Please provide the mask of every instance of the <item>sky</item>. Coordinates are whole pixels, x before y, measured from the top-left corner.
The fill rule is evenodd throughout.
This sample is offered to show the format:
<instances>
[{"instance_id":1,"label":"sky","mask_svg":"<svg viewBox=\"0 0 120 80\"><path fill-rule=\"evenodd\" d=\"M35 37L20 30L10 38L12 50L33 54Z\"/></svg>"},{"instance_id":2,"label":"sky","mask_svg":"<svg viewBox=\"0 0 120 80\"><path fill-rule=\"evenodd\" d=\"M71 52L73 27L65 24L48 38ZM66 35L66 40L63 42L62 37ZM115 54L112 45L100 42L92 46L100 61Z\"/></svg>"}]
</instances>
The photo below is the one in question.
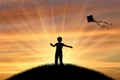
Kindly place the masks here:
<instances>
[{"instance_id":1,"label":"sky","mask_svg":"<svg viewBox=\"0 0 120 80\"><path fill-rule=\"evenodd\" d=\"M34 67L46 64L54 64L54 62L55 48L50 46L50 42L51 43L55 44L57 41L57 37L61 36L63 39L63 43L69 45L73 46L73 50L65 47L63 49L63 59L64 63L68 63L77 65L85 67L99 71L106 74L107 75L112 77L117 80L120 80L120 46L120 10L120 0L64 0L0 0L0 56L0 80L3 80L15 74ZM93 15L95 20L102 20L113 24L109 26L107 25L110 28L108 29L105 27L101 27L95 23L94 22L88 23L86 17L89 15ZM100 25L104 25L106 24L102 24Z\"/></svg>"}]
</instances>

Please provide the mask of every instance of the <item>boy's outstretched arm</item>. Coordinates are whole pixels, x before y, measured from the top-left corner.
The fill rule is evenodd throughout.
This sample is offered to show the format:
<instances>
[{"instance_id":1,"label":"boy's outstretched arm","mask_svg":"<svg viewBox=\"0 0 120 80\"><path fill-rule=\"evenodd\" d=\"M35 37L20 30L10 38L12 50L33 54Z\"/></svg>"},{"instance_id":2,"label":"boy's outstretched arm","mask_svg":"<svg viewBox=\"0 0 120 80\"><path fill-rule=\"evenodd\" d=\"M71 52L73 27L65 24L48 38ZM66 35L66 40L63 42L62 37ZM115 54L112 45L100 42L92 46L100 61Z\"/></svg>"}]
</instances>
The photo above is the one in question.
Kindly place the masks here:
<instances>
[{"instance_id":1,"label":"boy's outstretched arm","mask_svg":"<svg viewBox=\"0 0 120 80\"><path fill-rule=\"evenodd\" d=\"M70 46L64 44L65 47L73 48L74 47Z\"/></svg>"},{"instance_id":2,"label":"boy's outstretched arm","mask_svg":"<svg viewBox=\"0 0 120 80\"><path fill-rule=\"evenodd\" d=\"M55 45L57 44L54 45L51 43L49 44L53 47L57 46Z\"/></svg>"}]
</instances>

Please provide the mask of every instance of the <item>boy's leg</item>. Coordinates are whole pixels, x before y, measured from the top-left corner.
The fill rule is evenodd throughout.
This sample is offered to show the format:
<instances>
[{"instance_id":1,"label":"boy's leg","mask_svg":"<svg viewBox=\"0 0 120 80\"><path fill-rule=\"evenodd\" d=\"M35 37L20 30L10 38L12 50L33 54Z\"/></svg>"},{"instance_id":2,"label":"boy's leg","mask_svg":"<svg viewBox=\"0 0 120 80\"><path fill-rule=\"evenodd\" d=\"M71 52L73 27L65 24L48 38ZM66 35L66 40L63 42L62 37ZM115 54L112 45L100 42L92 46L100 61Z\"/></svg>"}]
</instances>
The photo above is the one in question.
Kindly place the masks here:
<instances>
[{"instance_id":1,"label":"boy's leg","mask_svg":"<svg viewBox=\"0 0 120 80\"><path fill-rule=\"evenodd\" d=\"M60 56L59 57L60 65L63 65L63 62L62 57L63 59L62 55Z\"/></svg>"},{"instance_id":2,"label":"boy's leg","mask_svg":"<svg viewBox=\"0 0 120 80\"><path fill-rule=\"evenodd\" d=\"M58 63L58 55L55 55L55 65L59 64Z\"/></svg>"}]
</instances>

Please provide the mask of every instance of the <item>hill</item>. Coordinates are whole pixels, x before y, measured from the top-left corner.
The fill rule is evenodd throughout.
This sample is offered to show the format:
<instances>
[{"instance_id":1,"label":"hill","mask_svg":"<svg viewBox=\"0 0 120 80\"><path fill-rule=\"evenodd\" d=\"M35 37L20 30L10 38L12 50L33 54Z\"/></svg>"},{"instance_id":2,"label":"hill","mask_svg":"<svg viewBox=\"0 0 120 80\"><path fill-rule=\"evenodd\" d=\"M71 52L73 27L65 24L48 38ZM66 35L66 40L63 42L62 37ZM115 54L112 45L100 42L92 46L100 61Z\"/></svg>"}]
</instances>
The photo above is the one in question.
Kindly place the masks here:
<instances>
[{"instance_id":1,"label":"hill","mask_svg":"<svg viewBox=\"0 0 120 80\"><path fill-rule=\"evenodd\" d=\"M62 66L60 65L54 65L50 64L52 65L45 65L41 66L28 70L25 71L21 73L17 74L13 76L6 80L70 80L68 79L73 80L113 80L113 79L103 74L93 70L81 67L75 66L76 65L67 64Z\"/></svg>"}]
</instances>

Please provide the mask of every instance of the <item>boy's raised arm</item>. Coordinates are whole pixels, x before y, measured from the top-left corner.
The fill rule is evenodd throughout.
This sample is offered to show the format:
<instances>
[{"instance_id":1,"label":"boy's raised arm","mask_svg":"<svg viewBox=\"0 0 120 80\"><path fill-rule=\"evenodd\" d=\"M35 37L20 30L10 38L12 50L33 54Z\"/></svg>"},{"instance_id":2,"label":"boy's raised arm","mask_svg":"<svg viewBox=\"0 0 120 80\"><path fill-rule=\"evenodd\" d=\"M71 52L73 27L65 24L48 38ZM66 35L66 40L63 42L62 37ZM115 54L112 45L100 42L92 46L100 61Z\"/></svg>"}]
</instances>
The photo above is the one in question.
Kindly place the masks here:
<instances>
[{"instance_id":1,"label":"boy's raised arm","mask_svg":"<svg viewBox=\"0 0 120 80\"><path fill-rule=\"evenodd\" d=\"M52 45L54 44L50 43L51 46L54 47L56 46L56 44Z\"/></svg>"},{"instance_id":2,"label":"boy's raised arm","mask_svg":"<svg viewBox=\"0 0 120 80\"><path fill-rule=\"evenodd\" d=\"M67 46L69 45L64 44L65 47L74 48L71 46Z\"/></svg>"}]
</instances>

